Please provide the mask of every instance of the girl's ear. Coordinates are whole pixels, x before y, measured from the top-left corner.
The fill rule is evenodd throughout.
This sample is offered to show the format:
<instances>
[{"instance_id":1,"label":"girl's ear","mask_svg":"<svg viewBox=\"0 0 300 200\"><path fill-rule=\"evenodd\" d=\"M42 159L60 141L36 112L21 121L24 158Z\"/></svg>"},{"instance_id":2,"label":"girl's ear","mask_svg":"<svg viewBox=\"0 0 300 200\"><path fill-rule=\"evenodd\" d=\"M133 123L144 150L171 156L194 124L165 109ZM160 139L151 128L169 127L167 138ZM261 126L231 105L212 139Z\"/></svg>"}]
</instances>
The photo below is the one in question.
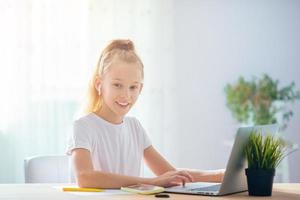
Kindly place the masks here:
<instances>
[{"instance_id":1,"label":"girl's ear","mask_svg":"<svg viewBox=\"0 0 300 200\"><path fill-rule=\"evenodd\" d=\"M101 94L101 82L102 82L100 77L98 76L97 75L95 82L95 89L97 90L99 95Z\"/></svg>"}]
</instances>

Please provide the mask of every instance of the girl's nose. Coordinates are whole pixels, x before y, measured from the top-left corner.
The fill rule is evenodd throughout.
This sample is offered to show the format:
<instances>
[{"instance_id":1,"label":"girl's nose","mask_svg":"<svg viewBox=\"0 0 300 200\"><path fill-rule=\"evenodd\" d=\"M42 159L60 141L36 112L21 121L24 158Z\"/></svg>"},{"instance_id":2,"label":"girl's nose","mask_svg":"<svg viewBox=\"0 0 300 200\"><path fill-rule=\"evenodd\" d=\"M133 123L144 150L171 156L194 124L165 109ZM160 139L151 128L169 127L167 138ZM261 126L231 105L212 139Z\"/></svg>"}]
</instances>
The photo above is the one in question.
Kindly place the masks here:
<instances>
[{"instance_id":1,"label":"girl's nose","mask_svg":"<svg viewBox=\"0 0 300 200\"><path fill-rule=\"evenodd\" d=\"M122 96L127 99L128 98L130 97L130 90L128 89L124 89L122 93Z\"/></svg>"}]
</instances>

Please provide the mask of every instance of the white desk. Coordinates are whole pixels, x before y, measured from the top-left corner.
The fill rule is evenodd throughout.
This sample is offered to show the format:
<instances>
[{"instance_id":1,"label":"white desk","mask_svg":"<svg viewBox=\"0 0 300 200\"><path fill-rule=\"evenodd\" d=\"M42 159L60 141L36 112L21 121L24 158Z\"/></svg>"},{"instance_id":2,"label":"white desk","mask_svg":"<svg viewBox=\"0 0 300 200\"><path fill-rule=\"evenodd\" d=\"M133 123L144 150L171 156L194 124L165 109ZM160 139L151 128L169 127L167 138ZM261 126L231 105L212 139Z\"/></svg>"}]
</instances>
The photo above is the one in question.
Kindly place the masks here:
<instances>
[{"instance_id":1,"label":"white desk","mask_svg":"<svg viewBox=\"0 0 300 200\"><path fill-rule=\"evenodd\" d=\"M126 199L131 200L136 199L140 200L147 199L160 199L155 197L152 195L137 195L133 194L117 195L113 195L103 196L103 194L98 196L94 194L89 196L85 195L78 195L71 193L63 192L56 188L53 187L62 185L60 184L0 184L0 199L11 200L50 200L82 200L89 199L87 200L100 199ZM171 194L169 199L190 200L188 199L194 200L209 199L213 198L217 200L230 199L266 199L287 200L285 199L294 200L300 200L300 183L295 184L274 184L272 197L250 197L247 192L239 193L237 194L219 197L213 197L193 195L187 195Z\"/></svg>"}]
</instances>

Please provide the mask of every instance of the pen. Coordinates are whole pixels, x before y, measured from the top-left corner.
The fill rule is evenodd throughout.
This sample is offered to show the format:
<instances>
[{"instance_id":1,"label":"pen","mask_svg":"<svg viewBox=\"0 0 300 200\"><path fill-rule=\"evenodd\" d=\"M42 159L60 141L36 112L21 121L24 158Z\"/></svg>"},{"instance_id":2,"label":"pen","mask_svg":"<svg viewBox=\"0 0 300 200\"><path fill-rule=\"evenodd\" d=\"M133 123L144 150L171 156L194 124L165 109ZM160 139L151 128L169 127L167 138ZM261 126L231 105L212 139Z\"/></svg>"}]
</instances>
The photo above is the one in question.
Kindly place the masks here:
<instances>
[{"instance_id":1,"label":"pen","mask_svg":"<svg viewBox=\"0 0 300 200\"><path fill-rule=\"evenodd\" d=\"M69 187L63 187L63 189L62 187L63 191L67 192L71 191L69 192L100 192L104 191L103 189L93 188L85 188Z\"/></svg>"}]
</instances>

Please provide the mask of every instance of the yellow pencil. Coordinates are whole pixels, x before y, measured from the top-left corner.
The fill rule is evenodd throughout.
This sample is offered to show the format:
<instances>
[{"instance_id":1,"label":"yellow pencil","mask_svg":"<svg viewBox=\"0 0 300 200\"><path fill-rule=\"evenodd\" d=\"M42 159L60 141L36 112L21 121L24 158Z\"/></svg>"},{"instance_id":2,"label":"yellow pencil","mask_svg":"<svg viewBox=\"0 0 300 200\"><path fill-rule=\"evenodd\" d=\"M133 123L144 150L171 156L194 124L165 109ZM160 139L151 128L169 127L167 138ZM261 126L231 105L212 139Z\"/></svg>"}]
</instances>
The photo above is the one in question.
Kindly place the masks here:
<instances>
[{"instance_id":1,"label":"yellow pencil","mask_svg":"<svg viewBox=\"0 0 300 200\"><path fill-rule=\"evenodd\" d=\"M103 189L93 188L85 188L69 187L63 187L63 191L67 192L71 191L69 192L100 192L104 191Z\"/></svg>"}]
</instances>

